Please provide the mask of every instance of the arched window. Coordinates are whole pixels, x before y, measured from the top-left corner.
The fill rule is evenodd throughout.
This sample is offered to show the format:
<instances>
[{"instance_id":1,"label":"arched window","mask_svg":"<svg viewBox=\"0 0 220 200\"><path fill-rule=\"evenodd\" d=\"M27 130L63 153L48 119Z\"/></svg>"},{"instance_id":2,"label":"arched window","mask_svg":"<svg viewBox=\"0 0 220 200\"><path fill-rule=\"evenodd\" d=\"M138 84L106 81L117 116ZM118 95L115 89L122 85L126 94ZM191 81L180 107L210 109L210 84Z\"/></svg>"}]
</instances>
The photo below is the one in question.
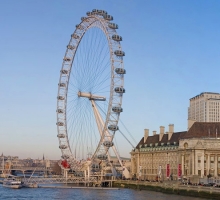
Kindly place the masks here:
<instances>
[{"instance_id":1,"label":"arched window","mask_svg":"<svg viewBox=\"0 0 220 200\"><path fill-rule=\"evenodd\" d=\"M188 143L184 143L184 148L188 148Z\"/></svg>"}]
</instances>

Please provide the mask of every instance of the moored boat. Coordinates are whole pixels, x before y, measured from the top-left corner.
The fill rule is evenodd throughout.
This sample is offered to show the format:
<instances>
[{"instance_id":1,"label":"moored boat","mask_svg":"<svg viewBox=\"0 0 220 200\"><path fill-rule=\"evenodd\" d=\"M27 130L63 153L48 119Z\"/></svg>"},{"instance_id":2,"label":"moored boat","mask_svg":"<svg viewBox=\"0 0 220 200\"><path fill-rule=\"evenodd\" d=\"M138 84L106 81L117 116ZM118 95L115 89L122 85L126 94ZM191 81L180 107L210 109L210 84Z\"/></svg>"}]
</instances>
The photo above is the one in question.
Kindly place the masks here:
<instances>
[{"instance_id":1,"label":"moored boat","mask_svg":"<svg viewBox=\"0 0 220 200\"><path fill-rule=\"evenodd\" d=\"M22 187L22 184L20 180L18 180L13 176L9 175L8 177L3 180L3 186L6 187L16 189L18 189Z\"/></svg>"},{"instance_id":2,"label":"moored boat","mask_svg":"<svg viewBox=\"0 0 220 200\"><path fill-rule=\"evenodd\" d=\"M23 183L22 186L28 188L38 188L39 187L38 184L34 183Z\"/></svg>"}]
</instances>

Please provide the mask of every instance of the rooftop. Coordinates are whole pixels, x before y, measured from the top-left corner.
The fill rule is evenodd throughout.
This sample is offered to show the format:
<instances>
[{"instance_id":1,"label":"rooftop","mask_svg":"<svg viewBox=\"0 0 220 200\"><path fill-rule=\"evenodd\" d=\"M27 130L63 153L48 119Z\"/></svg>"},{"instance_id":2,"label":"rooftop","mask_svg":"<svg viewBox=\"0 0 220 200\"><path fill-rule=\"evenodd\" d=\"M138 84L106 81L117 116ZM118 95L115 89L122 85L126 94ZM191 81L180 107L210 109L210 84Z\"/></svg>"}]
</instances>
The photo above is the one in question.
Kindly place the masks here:
<instances>
[{"instance_id":1,"label":"rooftop","mask_svg":"<svg viewBox=\"0 0 220 200\"><path fill-rule=\"evenodd\" d=\"M201 96L205 94L211 94L216 95L220 95L220 93L208 92L204 92L200 93L200 94L195 96L191 98L190 99L190 100Z\"/></svg>"},{"instance_id":2,"label":"rooftop","mask_svg":"<svg viewBox=\"0 0 220 200\"><path fill-rule=\"evenodd\" d=\"M159 139L159 134L154 135L152 136L148 136L144 144L144 137L142 138L136 147L136 148L140 148L140 145L149 146L155 146L156 143L159 146L161 146L161 143L167 144L179 144L179 140L181 139L198 138L219 138L220 136L220 122L195 122L192 126L188 131L176 132L173 133L169 141L168 138L168 134L164 134L160 142Z\"/></svg>"}]
</instances>

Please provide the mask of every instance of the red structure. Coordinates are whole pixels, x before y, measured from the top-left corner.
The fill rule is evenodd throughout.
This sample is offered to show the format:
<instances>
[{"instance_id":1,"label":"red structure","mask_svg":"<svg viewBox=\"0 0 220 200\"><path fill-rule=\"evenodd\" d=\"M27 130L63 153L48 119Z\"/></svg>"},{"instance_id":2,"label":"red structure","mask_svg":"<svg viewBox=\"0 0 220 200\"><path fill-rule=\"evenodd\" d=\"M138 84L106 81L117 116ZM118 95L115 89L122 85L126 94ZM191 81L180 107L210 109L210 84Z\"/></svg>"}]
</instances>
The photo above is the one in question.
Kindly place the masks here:
<instances>
[{"instance_id":1,"label":"red structure","mask_svg":"<svg viewBox=\"0 0 220 200\"><path fill-rule=\"evenodd\" d=\"M68 160L63 160L61 163L62 167L68 169L66 168L70 168L70 166L67 161Z\"/></svg>"},{"instance_id":2,"label":"red structure","mask_svg":"<svg viewBox=\"0 0 220 200\"><path fill-rule=\"evenodd\" d=\"M178 167L178 177L180 178L182 175L181 164L179 164Z\"/></svg>"},{"instance_id":3,"label":"red structure","mask_svg":"<svg viewBox=\"0 0 220 200\"><path fill-rule=\"evenodd\" d=\"M168 163L166 169L166 175L168 179L170 176L170 165Z\"/></svg>"}]
</instances>

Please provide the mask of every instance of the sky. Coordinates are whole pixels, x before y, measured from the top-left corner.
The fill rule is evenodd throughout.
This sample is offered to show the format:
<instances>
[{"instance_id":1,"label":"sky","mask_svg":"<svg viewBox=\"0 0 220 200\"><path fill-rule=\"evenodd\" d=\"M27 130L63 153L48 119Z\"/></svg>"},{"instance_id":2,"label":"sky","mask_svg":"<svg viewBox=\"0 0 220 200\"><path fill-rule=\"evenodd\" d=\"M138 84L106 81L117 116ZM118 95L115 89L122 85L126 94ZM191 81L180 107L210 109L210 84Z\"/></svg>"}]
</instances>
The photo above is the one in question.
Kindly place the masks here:
<instances>
[{"instance_id":1,"label":"sky","mask_svg":"<svg viewBox=\"0 0 220 200\"><path fill-rule=\"evenodd\" d=\"M75 25L79 23L82 16L86 16L86 12L95 8L105 10L115 18L113 22L119 24L118 34L123 37L122 48L126 54L124 58L124 66L127 72L124 80L126 92L123 97L123 112L120 117L128 132L123 130L124 134L136 145L143 136L145 127L149 129L151 136L153 130L159 131L159 126L165 126L165 131L168 131L168 124L174 124L174 131L187 131L187 114L190 98L204 92L215 92L220 93L219 87L220 83L219 73L220 59L220 1L216 0L205 1L201 0L117 0L40 0L36 1L30 0L0 0L0 108L1 112L0 119L0 151L7 155L23 157L42 158L43 154L49 159L59 159L61 154L57 137L56 118L57 88L62 61L70 36L75 31ZM121 146L120 155L128 157L132 147L123 137L120 141ZM131 140L128 131L136 140Z\"/></svg>"}]
</instances>

